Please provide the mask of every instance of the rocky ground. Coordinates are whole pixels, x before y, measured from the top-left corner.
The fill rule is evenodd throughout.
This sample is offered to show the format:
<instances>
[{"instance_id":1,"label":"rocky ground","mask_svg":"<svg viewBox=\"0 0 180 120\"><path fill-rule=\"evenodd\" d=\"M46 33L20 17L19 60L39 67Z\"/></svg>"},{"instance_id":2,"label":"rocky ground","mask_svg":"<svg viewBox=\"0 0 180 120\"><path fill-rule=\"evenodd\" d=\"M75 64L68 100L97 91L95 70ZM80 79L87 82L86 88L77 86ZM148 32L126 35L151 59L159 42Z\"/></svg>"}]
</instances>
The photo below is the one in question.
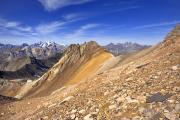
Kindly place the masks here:
<instances>
[{"instance_id":1,"label":"rocky ground","mask_svg":"<svg viewBox=\"0 0 180 120\"><path fill-rule=\"evenodd\" d=\"M180 26L177 26L175 30L170 34L167 37L165 41L155 47L145 55L137 58L132 61L126 62L119 66L90 78L75 85L70 86L66 86L54 92L50 96L36 98L26 99L19 101L3 105L1 105L0 114L0 119L16 120L50 120L48 119L57 120L179 120L180 118Z\"/></svg>"}]
</instances>

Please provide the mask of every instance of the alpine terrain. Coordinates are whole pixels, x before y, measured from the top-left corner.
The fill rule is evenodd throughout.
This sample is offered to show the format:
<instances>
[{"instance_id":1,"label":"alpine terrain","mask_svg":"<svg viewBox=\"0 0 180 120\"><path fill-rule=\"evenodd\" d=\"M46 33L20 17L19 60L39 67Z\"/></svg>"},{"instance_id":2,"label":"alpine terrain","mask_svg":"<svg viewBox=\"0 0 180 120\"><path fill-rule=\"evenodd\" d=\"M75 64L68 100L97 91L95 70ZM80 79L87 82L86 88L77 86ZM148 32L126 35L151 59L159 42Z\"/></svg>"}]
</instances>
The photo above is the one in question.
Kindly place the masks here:
<instances>
[{"instance_id":1,"label":"alpine terrain","mask_svg":"<svg viewBox=\"0 0 180 120\"><path fill-rule=\"evenodd\" d=\"M140 51L136 51L135 53L127 55L114 56L104 48L99 45L94 41L87 42L81 45L75 44L70 45L64 52L58 62L43 75L33 81L27 82L17 89L12 96L8 96L8 92L0 97L0 117L1 120L179 120L180 116L180 38L180 25L177 25L173 31L168 34L164 41L154 46L146 48Z\"/></svg>"}]
</instances>

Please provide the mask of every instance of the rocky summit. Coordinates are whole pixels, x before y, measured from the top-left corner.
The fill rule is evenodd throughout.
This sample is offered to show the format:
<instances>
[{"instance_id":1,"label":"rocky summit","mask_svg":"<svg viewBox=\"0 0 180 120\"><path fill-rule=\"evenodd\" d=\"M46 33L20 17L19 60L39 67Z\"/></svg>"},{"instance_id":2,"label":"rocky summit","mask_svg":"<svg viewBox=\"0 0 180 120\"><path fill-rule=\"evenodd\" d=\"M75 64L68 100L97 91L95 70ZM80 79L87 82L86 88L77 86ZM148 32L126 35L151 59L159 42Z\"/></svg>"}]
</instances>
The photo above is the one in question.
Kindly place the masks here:
<instances>
[{"instance_id":1,"label":"rocky summit","mask_svg":"<svg viewBox=\"0 0 180 120\"><path fill-rule=\"evenodd\" d=\"M129 120L179 120L180 116L180 47L180 26L178 25L166 38L164 41L157 45L139 52L135 54L121 58L114 57L108 52L94 42L86 43L82 45L71 45L66 51L61 59L41 78L36 81L36 82L28 84L20 90L16 97L19 98L25 98L15 102L6 103L1 105L0 114L0 119L5 120L5 119L12 120L47 120L51 119L56 120ZM111 64L115 62L116 60L116 64Z\"/></svg>"}]
</instances>

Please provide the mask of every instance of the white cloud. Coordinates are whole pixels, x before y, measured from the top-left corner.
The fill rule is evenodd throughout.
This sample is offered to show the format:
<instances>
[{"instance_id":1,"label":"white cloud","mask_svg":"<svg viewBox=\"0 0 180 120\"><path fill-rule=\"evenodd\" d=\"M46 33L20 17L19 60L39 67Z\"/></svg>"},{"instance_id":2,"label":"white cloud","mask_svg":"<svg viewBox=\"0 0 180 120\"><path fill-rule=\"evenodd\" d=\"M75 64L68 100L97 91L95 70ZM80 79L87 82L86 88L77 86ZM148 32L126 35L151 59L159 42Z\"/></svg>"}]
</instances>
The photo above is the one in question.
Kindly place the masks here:
<instances>
[{"instance_id":1,"label":"white cloud","mask_svg":"<svg viewBox=\"0 0 180 120\"><path fill-rule=\"evenodd\" d=\"M173 25L180 23L180 21L172 21L170 22L166 22L156 23L143 25L134 27L133 29L142 29L147 28L160 27L166 26Z\"/></svg>"},{"instance_id":2,"label":"white cloud","mask_svg":"<svg viewBox=\"0 0 180 120\"><path fill-rule=\"evenodd\" d=\"M68 14L64 16L63 16L65 20L63 21L53 21L49 23L44 23L39 25L35 27L35 31L38 33L43 34L48 34L56 32L61 29L62 29L66 28L66 24L67 25L70 23L77 21L81 19L82 18L78 17L78 14Z\"/></svg>"},{"instance_id":3,"label":"white cloud","mask_svg":"<svg viewBox=\"0 0 180 120\"><path fill-rule=\"evenodd\" d=\"M59 8L61 8L72 5L76 5L86 3L91 1L93 0L38 0L44 7L47 11L51 11L55 10Z\"/></svg>"},{"instance_id":4,"label":"white cloud","mask_svg":"<svg viewBox=\"0 0 180 120\"><path fill-rule=\"evenodd\" d=\"M99 24L87 24L83 26L82 26L73 33L72 34L68 34L67 33L66 38L72 38L76 39L85 35L85 32L90 29L95 28L99 26Z\"/></svg>"}]
</instances>

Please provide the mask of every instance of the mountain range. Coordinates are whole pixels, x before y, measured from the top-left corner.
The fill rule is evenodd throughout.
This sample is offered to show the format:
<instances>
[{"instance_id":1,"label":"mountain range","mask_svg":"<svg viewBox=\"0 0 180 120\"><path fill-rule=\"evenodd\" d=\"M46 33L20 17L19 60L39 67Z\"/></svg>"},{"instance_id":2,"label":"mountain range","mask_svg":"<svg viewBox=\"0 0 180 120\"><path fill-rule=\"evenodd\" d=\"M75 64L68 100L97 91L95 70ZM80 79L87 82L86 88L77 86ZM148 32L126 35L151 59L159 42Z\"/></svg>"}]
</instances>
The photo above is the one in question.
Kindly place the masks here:
<instances>
[{"instance_id":1,"label":"mountain range","mask_svg":"<svg viewBox=\"0 0 180 120\"><path fill-rule=\"evenodd\" d=\"M39 42L37 43L36 43L29 45L25 43L21 45L4 44L0 44L0 56L1 60L0 61L11 61L15 59L26 57L33 57L37 59L46 59L51 57L57 54L58 53L63 53L63 51L68 47L64 45L60 45L54 42ZM116 43L118 44L111 43L107 45L103 46L105 48L115 55L126 54L134 52L150 47L149 45L142 45L135 43L128 42L124 43Z\"/></svg>"},{"instance_id":2,"label":"mountain range","mask_svg":"<svg viewBox=\"0 0 180 120\"><path fill-rule=\"evenodd\" d=\"M38 42L40 43L35 43L31 45L29 45L25 43L21 45L2 44L0 44L0 54L1 52L0 57L2 62L2 60L6 61L10 61L18 58L27 57L27 56L30 57L35 57L37 59L46 59L51 57L57 54L58 53L63 53L63 51L64 51L66 47L64 45L60 45L54 42Z\"/></svg>"}]
</instances>

